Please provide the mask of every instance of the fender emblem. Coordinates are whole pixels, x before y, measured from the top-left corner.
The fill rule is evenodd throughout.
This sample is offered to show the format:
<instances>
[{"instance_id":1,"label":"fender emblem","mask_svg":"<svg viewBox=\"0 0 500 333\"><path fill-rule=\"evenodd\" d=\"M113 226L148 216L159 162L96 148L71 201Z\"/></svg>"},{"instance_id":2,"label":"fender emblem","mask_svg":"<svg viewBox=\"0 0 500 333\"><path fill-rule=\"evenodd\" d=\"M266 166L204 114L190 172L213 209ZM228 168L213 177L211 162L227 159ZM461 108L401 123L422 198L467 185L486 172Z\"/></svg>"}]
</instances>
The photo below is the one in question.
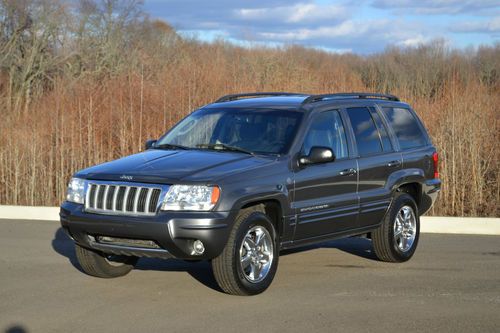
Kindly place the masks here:
<instances>
[{"instance_id":1,"label":"fender emblem","mask_svg":"<svg viewBox=\"0 0 500 333\"><path fill-rule=\"evenodd\" d=\"M330 207L331 206L327 204L323 204L323 205L312 206L303 208L300 209L300 212L305 212L309 211L318 210Z\"/></svg>"}]
</instances>

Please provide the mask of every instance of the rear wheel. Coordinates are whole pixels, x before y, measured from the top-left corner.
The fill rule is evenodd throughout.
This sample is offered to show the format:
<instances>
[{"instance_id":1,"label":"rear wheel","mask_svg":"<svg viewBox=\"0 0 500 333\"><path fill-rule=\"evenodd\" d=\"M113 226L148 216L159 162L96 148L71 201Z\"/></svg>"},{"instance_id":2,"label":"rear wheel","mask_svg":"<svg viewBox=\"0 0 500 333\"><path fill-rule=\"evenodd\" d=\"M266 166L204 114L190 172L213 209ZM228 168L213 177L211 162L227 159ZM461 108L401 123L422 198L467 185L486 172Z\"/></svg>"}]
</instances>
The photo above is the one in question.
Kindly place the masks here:
<instances>
[{"instance_id":1,"label":"rear wheel","mask_svg":"<svg viewBox=\"0 0 500 333\"><path fill-rule=\"evenodd\" d=\"M121 256L110 255L85 248L75 243L75 248L76 256L80 265L84 272L95 277L106 278L111 278L123 276L127 274L132 270L138 259L137 257Z\"/></svg>"},{"instance_id":2,"label":"rear wheel","mask_svg":"<svg viewBox=\"0 0 500 333\"><path fill-rule=\"evenodd\" d=\"M409 260L413 255L417 247L419 238L420 224L417 206L412 196L405 193L397 193L394 198L391 207L387 213L381 226L376 231L372 232L372 239L375 254L380 260L390 262L403 262Z\"/></svg>"},{"instance_id":3,"label":"rear wheel","mask_svg":"<svg viewBox=\"0 0 500 333\"><path fill-rule=\"evenodd\" d=\"M215 277L220 287L227 293L237 295L252 295L260 293L267 289L271 283L277 270L279 253L277 246L277 237L275 229L269 218L259 206L242 210L237 217L232 231L227 244L222 253L216 258L212 260L212 266Z\"/></svg>"}]
</instances>

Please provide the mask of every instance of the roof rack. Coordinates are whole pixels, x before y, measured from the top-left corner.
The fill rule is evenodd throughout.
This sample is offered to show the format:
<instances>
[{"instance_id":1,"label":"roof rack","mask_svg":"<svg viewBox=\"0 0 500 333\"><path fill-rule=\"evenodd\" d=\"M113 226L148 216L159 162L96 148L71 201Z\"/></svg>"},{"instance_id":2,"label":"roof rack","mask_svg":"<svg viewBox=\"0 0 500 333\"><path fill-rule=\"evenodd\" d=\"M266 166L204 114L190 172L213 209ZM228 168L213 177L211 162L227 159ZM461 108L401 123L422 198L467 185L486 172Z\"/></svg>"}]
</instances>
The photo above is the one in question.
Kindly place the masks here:
<instances>
[{"instance_id":1,"label":"roof rack","mask_svg":"<svg viewBox=\"0 0 500 333\"><path fill-rule=\"evenodd\" d=\"M396 96L388 94L370 93L333 93L335 94L330 94L312 95L305 99L301 104L305 104L317 102L328 99L346 99L350 98L367 99L369 98L374 99L386 99L392 101L400 101L400 99Z\"/></svg>"},{"instance_id":2,"label":"roof rack","mask_svg":"<svg viewBox=\"0 0 500 333\"><path fill-rule=\"evenodd\" d=\"M276 96L304 96L304 94L297 93L279 92L257 92L255 93L250 93L232 94L226 95L221 97L214 102L214 103L218 103L232 101L242 98L251 97L255 97Z\"/></svg>"}]
</instances>

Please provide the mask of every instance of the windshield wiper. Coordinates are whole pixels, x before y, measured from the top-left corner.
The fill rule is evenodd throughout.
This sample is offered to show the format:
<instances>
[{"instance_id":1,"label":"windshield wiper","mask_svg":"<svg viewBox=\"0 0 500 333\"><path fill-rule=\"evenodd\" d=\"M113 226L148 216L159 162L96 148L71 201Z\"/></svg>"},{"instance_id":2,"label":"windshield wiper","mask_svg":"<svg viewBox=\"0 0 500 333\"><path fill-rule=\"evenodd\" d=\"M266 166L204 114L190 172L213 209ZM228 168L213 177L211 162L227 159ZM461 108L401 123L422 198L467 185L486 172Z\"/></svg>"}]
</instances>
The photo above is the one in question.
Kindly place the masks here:
<instances>
[{"instance_id":1,"label":"windshield wiper","mask_svg":"<svg viewBox=\"0 0 500 333\"><path fill-rule=\"evenodd\" d=\"M199 144L195 146L198 148L202 148L214 150L222 150L235 151L247 154L254 156L255 154L252 152L248 150L239 147L228 145L222 143L219 143L215 144Z\"/></svg>"},{"instance_id":2,"label":"windshield wiper","mask_svg":"<svg viewBox=\"0 0 500 333\"><path fill-rule=\"evenodd\" d=\"M159 144L154 146L154 148L160 149L177 150L175 149L185 150L189 150L190 148L185 146L173 144L168 144L164 143L166 144Z\"/></svg>"}]
</instances>

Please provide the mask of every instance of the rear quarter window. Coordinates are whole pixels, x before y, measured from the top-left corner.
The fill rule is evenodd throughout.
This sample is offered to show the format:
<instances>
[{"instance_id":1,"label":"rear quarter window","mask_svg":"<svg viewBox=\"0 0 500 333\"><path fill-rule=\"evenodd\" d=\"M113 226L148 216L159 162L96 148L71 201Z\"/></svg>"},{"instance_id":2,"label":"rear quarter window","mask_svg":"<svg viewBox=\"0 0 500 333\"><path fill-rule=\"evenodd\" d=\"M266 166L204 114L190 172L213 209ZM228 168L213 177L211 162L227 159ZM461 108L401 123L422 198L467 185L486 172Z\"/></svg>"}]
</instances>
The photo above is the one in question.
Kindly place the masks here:
<instances>
[{"instance_id":1,"label":"rear quarter window","mask_svg":"<svg viewBox=\"0 0 500 333\"><path fill-rule=\"evenodd\" d=\"M382 110L390 126L393 130L398 140L401 149L408 149L425 146L427 143L426 137L414 115L408 109L402 108L390 108L384 107Z\"/></svg>"}]
</instances>

